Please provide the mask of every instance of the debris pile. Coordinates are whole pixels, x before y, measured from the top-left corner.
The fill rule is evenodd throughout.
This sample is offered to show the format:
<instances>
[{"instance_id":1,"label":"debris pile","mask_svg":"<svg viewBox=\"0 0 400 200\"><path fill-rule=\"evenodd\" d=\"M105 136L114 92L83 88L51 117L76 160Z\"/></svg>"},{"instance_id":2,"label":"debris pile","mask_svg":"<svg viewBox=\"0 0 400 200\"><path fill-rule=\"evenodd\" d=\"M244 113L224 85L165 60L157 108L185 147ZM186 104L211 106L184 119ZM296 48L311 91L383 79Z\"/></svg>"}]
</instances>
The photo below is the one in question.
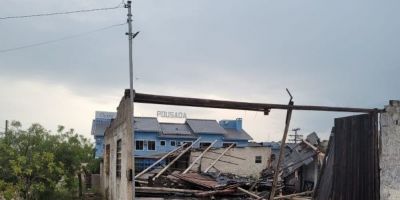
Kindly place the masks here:
<instances>
[{"instance_id":1,"label":"debris pile","mask_svg":"<svg viewBox=\"0 0 400 200\"><path fill-rule=\"evenodd\" d=\"M135 176L136 188L136 195L142 197L172 197L215 198L224 197L232 199L246 199L250 198L259 199L269 199L270 192L273 186L273 175L278 172L278 181L275 189L277 195L272 199L283 199L298 196L309 196L314 189L317 178L319 168L318 159L321 153L318 148L319 143L319 139L315 133L311 133L306 139L297 144L287 144L285 150L284 160L279 171L275 172L276 160L274 159L278 155L272 154L267 168L262 171L258 177L245 177L230 173L225 173L218 170L207 170L201 171L201 167L194 168L194 162L198 162L205 153L211 149L211 147L207 148L191 163L188 161L186 169L180 169L172 168L173 164L182 157L183 154L190 153L190 149L193 144L189 145L185 145L161 158L154 164ZM224 151L212 165L227 153ZM160 162L164 160L169 160L169 163ZM210 169L210 166L202 166L206 169ZM234 147L230 145L229 149Z\"/></svg>"}]
</instances>

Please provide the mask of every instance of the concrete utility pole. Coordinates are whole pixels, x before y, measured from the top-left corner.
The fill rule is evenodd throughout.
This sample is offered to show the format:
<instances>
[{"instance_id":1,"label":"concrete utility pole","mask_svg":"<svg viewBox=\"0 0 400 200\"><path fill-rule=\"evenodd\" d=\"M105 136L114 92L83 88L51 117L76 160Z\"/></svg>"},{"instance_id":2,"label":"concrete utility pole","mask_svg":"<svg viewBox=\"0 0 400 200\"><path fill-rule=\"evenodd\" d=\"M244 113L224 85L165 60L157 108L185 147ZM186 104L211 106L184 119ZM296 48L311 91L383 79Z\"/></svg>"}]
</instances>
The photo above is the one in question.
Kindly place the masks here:
<instances>
[{"instance_id":1,"label":"concrete utility pole","mask_svg":"<svg viewBox=\"0 0 400 200\"><path fill-rule=\"evenodd\" d=\"M5 135L8 131L8 120L6 120L5 123Z\"/></svg>"},{"instance_id":2,"label":"concrete utility pole","mask_svg":"<svg viewBox=\"0 0 400 200\"><path fill-rule=\"evenodd\" d=\"M124 7L128 9L127 19L128 27L128 33L125 34L128 35L129 45L129 64L130 86L130 99L131 107L129 115L130 125L133 130L134 118L134 107L133 102L134 102L133 81L133 57L132 59L133 51L132 44L133 40L137 35L140 32L137 32L133 34L132 31L132 20L131 5L131 1L127 1L127 5L126 3ZM134 131L132 131L132 133L127 135L129 140L127 143L128 145L130 144L132 160L131 168L132 186L132 199L135 199L135 174L134 176L135 170L135 157L134 159L135 152Z\"/></svg>"}]
</instances>

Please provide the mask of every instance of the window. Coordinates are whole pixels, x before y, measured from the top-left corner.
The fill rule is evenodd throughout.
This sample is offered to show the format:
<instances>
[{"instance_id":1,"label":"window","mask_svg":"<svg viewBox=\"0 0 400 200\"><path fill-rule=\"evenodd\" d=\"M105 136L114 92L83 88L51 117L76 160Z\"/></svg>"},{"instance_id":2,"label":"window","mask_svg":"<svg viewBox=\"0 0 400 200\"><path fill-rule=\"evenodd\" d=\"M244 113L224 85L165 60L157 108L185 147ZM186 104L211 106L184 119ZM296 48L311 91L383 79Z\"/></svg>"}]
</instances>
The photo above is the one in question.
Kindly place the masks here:
<instances>
[{"instance_id":1,"label":"window","mask_svg":"<svg viewBox=\"0 0 400 200\"><path fill-rule=\"evenodd\" d=\"M148 150L150 150L154 151L155 149L155 141L149 141L147 142L148 144Z\"/></svg>"},{"instance_id":2,"label":"window","mask_svg":"<svg viewBox=\"0 0 400 200\"><path fill-rule=\"evenodd\" d=\"M176 141L172 140L171 142L170 140L170 145L172 146L176 146Z\"/></svg>"},{"instance_id":3,"label":"window","mask_svg":"<svg viewBox=\"0 0 400 200\"><path fill-rule=\"evenodd\" d=\"M255 163L262 163L262 156L255 156Z\"/></svg>"},{"instance_id":4,"label":"window","mask_svg":"<svg viewBox=\"0 0 400 200\"><path fill-rule=\"evenodd\" d=\"M193 145L192 144L192 142L190 141L186 141L182 143L187 144L187 146Z\"/></svg>"},{"instance_id":5,"label":"window","mask_svg":"<svg viewBox=\"0 0 400 200\"><path fill-rule=\"evenodd\" d=\"M230 142L224 142L223 145L224 148L227 148L231 145L235 143Z\"/></svg>"},{"instance_id":6,"label":"window","mask_svg":"<svg viewBox=\"0 0 400 200\"><path fill-rule=\"evenodd\" d=\"M142 140L136 140L136 142L135 149L138 150L144 150L144 141Z\"/></svg>"},{"instance_id":7,"label":"window","mask_svg":"<svg viewBox=\"0 0 400 200\"><path fill-rule=\"evenodd\" d=\"M200 148L206 148L210 146L212 144L209 142L201 142L200 144Z\"/></svg>"},{"instance_id":8,"label":"window","mask_svg":"<svg viewBox=\"0 0 400 200\"><path fill-rule=\"evenodd\" d=\"M182 142L180 141L178 141L176 142L177 146L182 146Z\"/></svg>"},{"instance_id":9,"label":"window","mask_svg":"<svg viewBox=\"0 0 400 200\"><path fill-rule=\"evenodd\" d=\"M120 138L117 142L116 157L116 177L121 177L121 153L122 147L121 140Z\"/></svg>"},{"instance_id":10,"label":"window","mask_svg":"<svg viewBox=\"0 0 400 200\"><path fill-rule=\"evenodd\" d=\"M165 146L166 145L166 141L165 140L161 140L160 142L160 146Z\"/></svg>"},{"instance_id":11,"label":"window","mask_svg":"<svg viewBox=\"0 0 400 200\"><path fill-rule=\"evenodd\" d=\"M105 148L106 149L105 160L105 172L108 176L109 175L110 167L110 144L107 144Z\"/></svg>"}]
</instances>

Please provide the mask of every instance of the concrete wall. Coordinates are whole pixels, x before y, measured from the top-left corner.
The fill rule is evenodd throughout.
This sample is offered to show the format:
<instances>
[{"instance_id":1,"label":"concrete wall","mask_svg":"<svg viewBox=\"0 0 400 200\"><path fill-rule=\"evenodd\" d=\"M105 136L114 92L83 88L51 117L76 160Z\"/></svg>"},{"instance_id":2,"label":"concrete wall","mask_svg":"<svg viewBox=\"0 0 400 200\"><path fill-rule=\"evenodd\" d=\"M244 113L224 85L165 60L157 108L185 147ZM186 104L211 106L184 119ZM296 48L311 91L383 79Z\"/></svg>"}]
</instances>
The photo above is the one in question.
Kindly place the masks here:
<instances>
[{"instance_id":1,"label":"concrete wall","mask_svg":"<svg viewBox=\"0 0 400 200\"><path fill-rule=\"evenodd\" d=\"M380 177L381 178L380 185L381 200L396 200L400 199L400 101L390 101L390 105L385 107L386 112L381 115L381 143L380 166L381 170Z\"/></svg>"},{"instance_id":2,"label":"concrete wall","mask_svg":"<svg viewBox=\"0 0 400 200\"><path fill-rule=\"evenodd\" d=\"M109 155L110 161L108 166L107 159L107 148L104 149L103 159L102 179L102 183L105 199L114 200L121 200L132 199L132 182L129 178L129 171L133 168L132 163L132 126L129 116L132 116L130 109L132 105L128 97L123 97L117 109L118 110L116 119L112 121L110 127L106 129L105 133L104 142L105 146L110 145L110 151ZM116 169L117 157L117 141L121 139L121 176L117 177Z\"/></svg>"},{"instance_id":3,"label":"concrete wall","mask_svg":"<svg viewBox=\"0 0 400 200\"><path fill-rule=\"evenodd\" d=\"M91 190L96 193L100 192L101 190L100 178L100 174L91 174Z\"/></svg>"},{"instance_id":4,"label":"concrete wall","mask_svg":"<svg viewBox=\"0 0 400 200\"><path fill-rule=\"evenodd\" d=\"M242 176L246 176L259 177L261 171L267 167L268 163L268 159L271 154L271 149L267 147L245 147L241 148L232 148L225 154L230 156L224 156L220 159L223 161L228 161L226 162L219 162L214 166L223 173L231 173ZM205 170L219 155L221 153L226 149L224 148L220 148L211 150L218 153L207 152L201 160L201 171ZM191 162L199 155L200 155L202 151L192 151L190 158ZM255 156L261 156L261 163L255 163ZM197 163L191 170L198 170L198 165ZM211 169L210 172L215 171L215 169ZM233 155L235 157L229 157ZM236 164L229 164L234 163Z\"/></svg>"}]
</instances>

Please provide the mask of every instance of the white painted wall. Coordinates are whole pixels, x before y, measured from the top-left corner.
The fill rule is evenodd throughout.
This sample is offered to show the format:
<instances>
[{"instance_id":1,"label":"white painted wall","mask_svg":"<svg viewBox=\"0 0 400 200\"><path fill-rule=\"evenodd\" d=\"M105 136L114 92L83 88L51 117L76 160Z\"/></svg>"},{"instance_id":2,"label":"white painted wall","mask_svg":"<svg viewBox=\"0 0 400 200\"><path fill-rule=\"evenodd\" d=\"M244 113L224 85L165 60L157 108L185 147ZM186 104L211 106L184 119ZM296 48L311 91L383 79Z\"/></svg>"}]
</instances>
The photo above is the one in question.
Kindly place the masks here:
<instances>
[{"instance_id":1,"label":"white painted wall","mask_svg":"<svg viewBox=\"0 0 400 200\"><path fill-rule=\"evenodd\" d=\"M262 170L266 168L268 164L268 160L271 154L271 149L267 147L243 147L239 148L233 148L229 150L226 154L227 155L243 158L244 160L231 157L227 156L223 156L220 160L226 161L238 164L236 165L223 162L219 162L214 166L219 170L224 173L231 173L236 174L242 176L246 176L259 177ZM218 154L209 152L206 153L204 157L208 157L201 159L201 170L204 171L219 155L221 153L226 149L224 148L220 148L212 150L214 152L218 152ZM190 159L191 161L195 160L197 156L201 154L201 151L192 151ZM255 156L262 156L262 163L255 163ZM191 169L194 170L198 170L198 163ZM215 171L215 169L211 169L210 172ZM208 160L207 158L212 158Z\"/></svg>"},{"instance_id":2,"label":"white painted wall","mask_svg":"<svg viewBox=\"0 0 400 200\"><path fill-rule=\"evenodd\" d=\"M400 101L390 101L390 105L385 107L386 112L381 115L381 140L382 142L380 158L380 166L381 170L380 177L380 192L381 200L400 200Z\"/></svg>"}]
</instances>

